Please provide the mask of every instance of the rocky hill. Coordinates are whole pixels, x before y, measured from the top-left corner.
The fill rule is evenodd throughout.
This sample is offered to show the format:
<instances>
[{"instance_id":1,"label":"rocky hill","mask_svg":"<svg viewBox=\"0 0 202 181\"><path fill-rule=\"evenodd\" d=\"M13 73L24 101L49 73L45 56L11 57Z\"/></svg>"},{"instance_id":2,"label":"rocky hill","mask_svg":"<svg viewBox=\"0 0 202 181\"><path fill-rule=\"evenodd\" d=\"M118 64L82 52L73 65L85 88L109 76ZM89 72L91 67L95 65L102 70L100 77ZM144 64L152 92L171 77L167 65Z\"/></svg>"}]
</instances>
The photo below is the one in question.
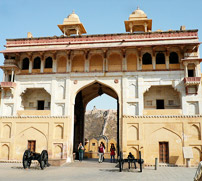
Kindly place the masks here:
<instances>
[{"instance_id":1,"label":"rocky hill","mask_svg":"<svg viewBox=\"0 0 202 181\"><path fill-rule=\"evenodd\" d=\"M108 140L112 139L117 140L117 111L115 110L99 110L94 107L94 109L90 111L86 111L85 118L85 139L91 140L93 138L98 139L101 137L107 137Z\"/></svg>"}]
</instances>

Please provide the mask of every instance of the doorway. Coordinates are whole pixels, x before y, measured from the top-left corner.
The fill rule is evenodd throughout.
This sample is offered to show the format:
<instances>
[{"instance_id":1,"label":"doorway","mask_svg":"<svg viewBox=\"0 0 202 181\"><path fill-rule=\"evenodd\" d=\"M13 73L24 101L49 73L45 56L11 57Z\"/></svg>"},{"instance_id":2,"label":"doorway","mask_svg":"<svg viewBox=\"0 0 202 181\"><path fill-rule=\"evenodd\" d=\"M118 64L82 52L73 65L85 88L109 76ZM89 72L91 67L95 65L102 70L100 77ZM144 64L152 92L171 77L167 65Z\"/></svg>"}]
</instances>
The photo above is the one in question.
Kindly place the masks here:
<instances>
[{"instance_id":1,"label":"doorway","mask_svg":"<svg viewBox=\"0 0 202 181\"><path fill-rule=\"evenodd\" d=\"M169 163L169 149L168 142L159 142L159 162L162 163Z\"/></svg>"},{"instance_id":2,"label":"doorway","mask_svg":"<svg viewBox=\"0 0 202 181\"><path fill-rule=\"evenodd\" d=\"M164 109L164 100L156 100L156 109Z\"/></svg>"},{"instance_id":3,"label":"doorway","mask_svg":"<svg viewBox=\"0 0 202 181\"><path fill-rule=\"evenodd\" d=\"M37 110L44 110L44 100L38 100L37 105Z\"/></svg>"}]
</instances>

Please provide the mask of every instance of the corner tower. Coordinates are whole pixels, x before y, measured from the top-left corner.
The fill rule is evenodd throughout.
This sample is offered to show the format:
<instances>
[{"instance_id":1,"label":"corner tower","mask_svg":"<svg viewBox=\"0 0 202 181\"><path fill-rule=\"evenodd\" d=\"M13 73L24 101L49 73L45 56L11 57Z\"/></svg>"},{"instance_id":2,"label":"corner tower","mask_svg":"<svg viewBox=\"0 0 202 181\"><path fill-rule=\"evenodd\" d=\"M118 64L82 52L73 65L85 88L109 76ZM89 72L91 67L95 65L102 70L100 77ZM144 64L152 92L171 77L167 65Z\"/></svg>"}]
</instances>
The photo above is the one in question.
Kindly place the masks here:
<instances>
[{"instance_id":1,"label":"corner tower","mask_svg":"<svg viewBox=\"0 0 202 181\"><path fill-rule=\"evenodd\" d=\"M125 21L125 26L126 32L131 32L129 33L138 32L148 32L152 30L152 19L148 19L146 13L145 15L144 11L140 10L139 7L129 16L129 20Z\"/></svg>"}]
</instances>

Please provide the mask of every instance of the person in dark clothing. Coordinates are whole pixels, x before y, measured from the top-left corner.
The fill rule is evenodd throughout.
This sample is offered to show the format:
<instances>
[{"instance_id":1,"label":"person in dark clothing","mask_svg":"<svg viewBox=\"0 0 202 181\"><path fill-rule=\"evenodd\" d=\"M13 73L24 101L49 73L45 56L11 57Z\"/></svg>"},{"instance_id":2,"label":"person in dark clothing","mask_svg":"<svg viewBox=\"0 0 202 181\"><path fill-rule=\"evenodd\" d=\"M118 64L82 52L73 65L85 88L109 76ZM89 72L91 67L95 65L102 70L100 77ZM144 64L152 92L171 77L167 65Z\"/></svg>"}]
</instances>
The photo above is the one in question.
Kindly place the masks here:
<instances>
[{"instance_id":1,"label":"person in dark clothing","mask_svg":"<svg viewBox=\"0 0 202 181\"><path fill-rule=\"evenodd\" d=\"M103 146L105 150L105 145L102 141L101 143ZM104 157L104 153L103 155L103 163L105 159Z\"/></svg>"},{"instance_id":2,"label":"person in dark clothing","mask_svg":"<svg viewBox=\"0 0 202 181\"><path fill-rule=\"evenodd\" d=\"M82 161L83 160L84 148L81 142L78 147L79 157L79 161Z\"/></svg>"},{"instance_id":3,"label":"person in dark clothing","mask_svg":"<svg viewBox=\"0 0 202 181\"><path fill-rule=\"evenodd\" d=\"M111 160L110 158L111 163L114 162L115 164L115 152L116 150L114 144L112 142L111 146L110 151Z\"/></svg>"}]
</instances>

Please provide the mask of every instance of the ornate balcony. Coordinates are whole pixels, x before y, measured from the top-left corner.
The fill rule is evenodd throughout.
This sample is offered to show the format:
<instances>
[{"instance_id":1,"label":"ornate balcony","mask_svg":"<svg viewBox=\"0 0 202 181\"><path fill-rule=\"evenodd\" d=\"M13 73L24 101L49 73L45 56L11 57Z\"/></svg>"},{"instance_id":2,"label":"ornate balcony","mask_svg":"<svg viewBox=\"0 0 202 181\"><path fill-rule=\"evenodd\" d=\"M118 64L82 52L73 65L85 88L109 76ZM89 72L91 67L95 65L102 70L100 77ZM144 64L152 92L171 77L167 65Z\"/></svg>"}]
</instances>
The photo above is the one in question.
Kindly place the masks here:
<instances>
[{"instance_id":1,"label":"ornate balcony","mask_svg":"<svg viewBox=\"0 0 202 181\"><path fill-rule=\"evenodd\" d=\"M16 83L14 82L1 82L0 84L2 88L15 88L16 87Z\"/></svg>"},{"instance_id":2,"label":"ornate balcony","mask_svg":"<svg viewBox=\"0 0 202 181\"><path fill-rule=\"evenodd\" d=\"M185 86L199 85L201 81L201 77L185 77L184 80Z\"/></svg>"}]
</instances>

